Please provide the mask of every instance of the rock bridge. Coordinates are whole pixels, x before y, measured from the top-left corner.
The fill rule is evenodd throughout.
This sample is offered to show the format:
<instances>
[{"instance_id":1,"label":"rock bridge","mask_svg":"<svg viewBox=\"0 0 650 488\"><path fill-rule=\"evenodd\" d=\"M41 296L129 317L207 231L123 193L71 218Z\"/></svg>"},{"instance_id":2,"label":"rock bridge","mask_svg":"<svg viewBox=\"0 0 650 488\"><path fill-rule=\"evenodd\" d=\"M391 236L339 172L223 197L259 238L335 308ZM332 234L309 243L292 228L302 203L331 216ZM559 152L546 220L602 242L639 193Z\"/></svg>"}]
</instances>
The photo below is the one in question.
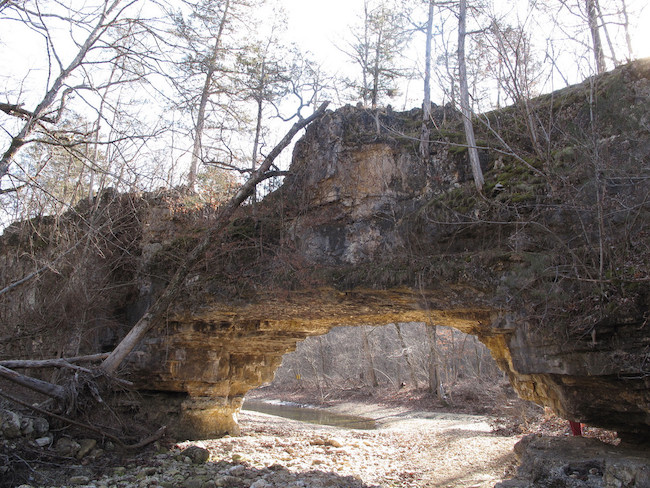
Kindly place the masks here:
<instances>
[{"instance_id":1,"label":"rock bridge","mask_svg":"<svg viewBox=\"0 0 650 488\"><path fill-rule=\"evenodd\" d=\"M534 101L540 113L553 117L554 139L545 162L535 157L513 107L489 116L517 154L509 153L485 131L479 130L487 186L481 197L471 185L457 114L436 106L434 138L426 159L418 155L420 112L367 111L349 106L330 113L311 125L295 147L291 170L282 187L253 207L245 207L187 277L182 295L167 312L161 325L130 355L125 373L143 394L142 414L168 424L173 418L177 436L197 438L237 432L237 413L247 391L271 380L284 354L294 349L298 341L340 325L383 325L396 322L424 322L457 328L484 341L521 396L548 407L567 418L637 436L650 434L650 326L648 322L647 169L650 151L646 109L650 95L650 63L644 62L615 71L599 80L598 113L603 121L596 144L602 164L617 175L604 183L613 199L596 201L592 155L568 133L588 119L588 83ZM57 279L77 280L81 286L99 276L107 283L126 283L104 299L91 326L79 325L81 341L75 351L109 351L165 285L176 263L211 219L180 211L178 200L170 205L160 193L133 201L131 195L106 195L106 206L132 215L107 238L102 257L86 263L83 275L75 265L5 299L5 325L22 309L45 304L45 286L55 286ZM10 228L3 237L6 282L26 271L28 264L9 256L19 231ZM65 355L70 338L57 340L53 337L50 344L22 338L21 352ZM607 249L607 263L594 261Z\"/></svg>"}]
</instances>

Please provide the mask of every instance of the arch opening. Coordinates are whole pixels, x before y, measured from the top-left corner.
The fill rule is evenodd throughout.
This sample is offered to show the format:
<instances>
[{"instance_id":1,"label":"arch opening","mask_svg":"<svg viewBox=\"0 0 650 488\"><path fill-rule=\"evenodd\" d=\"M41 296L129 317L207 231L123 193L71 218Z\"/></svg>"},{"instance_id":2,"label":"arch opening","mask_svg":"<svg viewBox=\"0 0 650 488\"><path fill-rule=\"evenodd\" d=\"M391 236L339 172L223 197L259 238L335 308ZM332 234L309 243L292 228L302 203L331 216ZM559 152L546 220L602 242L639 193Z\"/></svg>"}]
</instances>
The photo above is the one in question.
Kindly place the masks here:
<instances>
[{"instance_id":1,"label":"arch opening","mask_svg":"<svg viewBox=\"0 0 650 488\"><path fill-rule=\"evenodd\" d=\"M287 402L290 406L295 404L318 406L344 402L378 402L417 406L421 408L448 409L470 413L500 413L515 401L533 404L519 399L511 386L506 374L500 369L487 348L477 337L452 327L431 325L421 322L396 322L385 325L338 326L323 335L309 337L298 344L295 351L285 354L272 380L246 394L246 400L258 407L260 401ZM289 417L292 411L287 408Z\"/></svg>"}]
</instances>

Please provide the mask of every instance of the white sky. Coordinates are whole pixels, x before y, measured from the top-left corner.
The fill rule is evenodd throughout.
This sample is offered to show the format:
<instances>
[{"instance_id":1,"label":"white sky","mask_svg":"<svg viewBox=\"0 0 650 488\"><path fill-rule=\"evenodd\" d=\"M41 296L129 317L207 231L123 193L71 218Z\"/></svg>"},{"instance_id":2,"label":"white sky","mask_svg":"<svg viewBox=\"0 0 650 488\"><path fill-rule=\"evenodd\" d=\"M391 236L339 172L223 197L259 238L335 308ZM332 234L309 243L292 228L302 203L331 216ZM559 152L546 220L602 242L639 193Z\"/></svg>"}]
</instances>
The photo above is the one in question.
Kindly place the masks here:
<instances>
[{"instance_id":1,"label":"white sky","mask_svg":"<svg viewBox=\"0 0 650 488\"><path fill-rule=\"evenodd\" d=\"M301 46L312 52L326 62L334 60L328 59L341 52L333 48L334 44L342 44L343 39L347 32L350 24L354 22L356 15L362 11L363 5L363 0L284 0L285 7L289 15L289 27L291 38Z\"/></svg>"}]
</instances>

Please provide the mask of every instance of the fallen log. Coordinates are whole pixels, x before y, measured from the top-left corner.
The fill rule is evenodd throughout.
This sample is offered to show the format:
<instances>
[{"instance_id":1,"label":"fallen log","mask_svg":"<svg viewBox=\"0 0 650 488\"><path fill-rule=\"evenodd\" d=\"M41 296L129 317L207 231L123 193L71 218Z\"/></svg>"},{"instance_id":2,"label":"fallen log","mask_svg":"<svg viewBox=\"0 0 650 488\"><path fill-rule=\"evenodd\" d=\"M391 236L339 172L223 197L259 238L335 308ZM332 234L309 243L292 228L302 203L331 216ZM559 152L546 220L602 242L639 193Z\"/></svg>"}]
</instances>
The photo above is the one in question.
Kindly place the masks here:
<instances>
[{"instance_id":1,"label":"fallen log","mask_svg":"<svg viewBox=\"0 0 650 488\"><path fill-rule=\"evenodd\" d=\"M0 365L11 369L22 368L26 369L37 368L63 367L67 368L80 370L86 372L91 372L91 371L76 364L76 363L89 362L97 362L106 359L111 353L100 353L97 354L64 358L55 358L39 360L6 360L0 361Z\"/></svg>"},{"instance_id":2,"label":"fallen log","mask_svg":"<svg viewBox=\"0 0 650 488\"><path fill-rule=\"evenodd\" d=\"M60 400L64 400L66 397L65 389L61 386L57 385L21 374L6 367L0 365L0 377L7 379L15 383L37 392L54 398Z\"/></svg>"},{"instance_id":3,"label":"fallen log","mask_svg":"<svg viewBox=\"0 0 650 488\"><path fill-rule=\"evenodd\" d=\"M75 364L71 363L65 359L61 358L57 359L35 360L10 360L0 361L0 366L11 369L22 369L49 368L67 368L82 371L87 373L91 373L91 370Z\"/></svg>"},{"instance_id":4,"label":"fallen log","mask_svg":"<svg viewBox=\"0 0 650 488\"><path fill-rule=\"evenodd\" d=\"M111 353L100 353L98 354L72 357L68 358L56 358L40 360L8 360L0 361L0 366L13 370L18 369L58 368L66 368L90 374L96 374L97 372L87 368L80 366L74 363L89 362L98 362L103 360L108 357ZM112 380L126 387L130 387L134 385L129 381L117 378L112 378ZM27 375L23 378L30 378Z\"/></svg>"}]
</instances>

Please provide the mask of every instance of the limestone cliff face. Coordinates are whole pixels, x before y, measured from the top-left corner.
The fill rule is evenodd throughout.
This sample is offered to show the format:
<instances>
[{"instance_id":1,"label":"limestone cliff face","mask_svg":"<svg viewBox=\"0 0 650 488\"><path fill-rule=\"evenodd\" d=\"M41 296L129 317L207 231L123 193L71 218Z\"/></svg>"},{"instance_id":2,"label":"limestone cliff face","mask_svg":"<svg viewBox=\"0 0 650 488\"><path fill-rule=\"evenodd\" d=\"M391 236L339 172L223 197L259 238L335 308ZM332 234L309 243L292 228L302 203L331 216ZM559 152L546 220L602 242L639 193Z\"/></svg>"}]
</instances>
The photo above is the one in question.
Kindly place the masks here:
<instances>
[{"instance_id":1,"label":"limestone cliff face","mask_svg":"<svg viewBox=\"0 0 650 488\"><path fill-rule=\"evenodd\" d=\"M324 333L336 325L381 325L397 322L427 322L456 327L481 338L522 396L548 406L568 418L633 434L650 435L650 367L648 190L650 61L628 66L588 83L534 101L541 123L537 131L550 129L545 147L535 147L516 107L487 115L490 129L477 131L486 179L485 195L479 196L472 186L459 122L453 112L436 107L429 156L421 159L418 150L420 111L397 113L389 109L377 113L350 107L331 112L310 126L295 148L291 171L282 188L252 209L245 208L187 278L182 297L128 360L128 377L148 396L141 414L175 420L178 437L203 437L237 430L236 415L246 391L270 380L282 357L306 336ZM178 262L210 221L150 196L133 205L127 233L106 233L103 246L117 256L123 248L136 260L121 269L104 254L83 254L93 279L121 292L107 295L84 333L75 353L110 349L155 297ZM48 293L37 283L4 300L3 328L9 337L19 318L37 312ZM3 271L3 282L14 282L29 266L15 251L21 244L7 232L2 240L5 263L16 271ZM38 350L45 356L63 354L63 341L39 341L27 333L21 340L26 352ZM80 283L85 279L74 266L46 279L50 287L73 277ZM43 249L51 251L54 242L44 242ZM110 209L125 196L106 204Z\"/></svg>"}]
</instances>

